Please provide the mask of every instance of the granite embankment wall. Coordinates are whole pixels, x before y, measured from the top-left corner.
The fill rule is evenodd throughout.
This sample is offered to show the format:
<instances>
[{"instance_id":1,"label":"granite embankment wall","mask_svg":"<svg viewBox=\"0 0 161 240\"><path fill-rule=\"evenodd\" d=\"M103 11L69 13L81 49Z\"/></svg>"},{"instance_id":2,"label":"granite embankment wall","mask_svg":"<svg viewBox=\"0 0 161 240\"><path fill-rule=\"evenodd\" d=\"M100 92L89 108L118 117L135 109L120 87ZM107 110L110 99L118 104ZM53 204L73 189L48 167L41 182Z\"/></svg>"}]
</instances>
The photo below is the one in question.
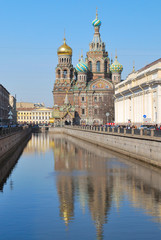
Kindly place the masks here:
<instances>
[{"instance_id":1,"label":"granite embankment wall","mask_svg":"<svg viewBox=\"0 0 161 240\"><path fill-rule=\"evenodd\" d=\"M153 137L147 136L133 136L129 134L129 135L109 133L105 132L99 132L92 130L73 128L75 127L66 127L62 128L50 128L49 132L52 133L64 133L71 136L87 141L106 148L125 155L148 163L158 167L161 167L161 139Z\"/></svg>"},{"instance_id":2,"label":"granite embankment wall","mask_svg":"<svg viewBox=\"0 0 161 240\"><path fill-rule=\"evenodd\" d=\"M0 163L14 151L18 146L20 144L27 138L28 138L31 133L31 129L29 128L25 128L27 129L18 130L20 131L15 132L5 135L1 136L0 139Z\"/></svg>"}]
</instances>

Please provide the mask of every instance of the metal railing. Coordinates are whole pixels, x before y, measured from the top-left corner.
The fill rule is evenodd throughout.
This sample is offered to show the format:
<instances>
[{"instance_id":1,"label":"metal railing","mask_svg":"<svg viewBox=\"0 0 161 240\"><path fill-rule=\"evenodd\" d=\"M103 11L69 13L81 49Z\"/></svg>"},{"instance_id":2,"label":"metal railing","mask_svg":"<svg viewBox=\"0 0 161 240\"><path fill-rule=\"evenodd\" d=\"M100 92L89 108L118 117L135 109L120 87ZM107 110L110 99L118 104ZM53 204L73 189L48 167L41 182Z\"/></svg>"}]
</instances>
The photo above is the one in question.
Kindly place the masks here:
<instances>
[{"instance_id":1,"label":"metal railing","mask_svg":"<svg viewBox=\"0 0 161 240\"><path fill-rule=\"evenodd\" d=\"M23 130L23 127L9 127L7 128L0 128L0 138L1 138L5 136L9 135L16 132Z\"/></svg>"},{"instance_id":2,"label":"metal railing","mask_svg":"<svg viewBox=\"0 0 161 240\"><path fill-rule=\"evenodd\" d=\"M122 135L135 136L133 135L140 136L144 136L157 137L161 137L161 130L149 129L138 129L130 128L130 129L114 127L113 128L109 127L99 126L64 126L68 128L79 129L91 131L100 132L104 133L103 132L112 134L112 133L117 135L117 134Z\"/></svg>"}]
</instances>

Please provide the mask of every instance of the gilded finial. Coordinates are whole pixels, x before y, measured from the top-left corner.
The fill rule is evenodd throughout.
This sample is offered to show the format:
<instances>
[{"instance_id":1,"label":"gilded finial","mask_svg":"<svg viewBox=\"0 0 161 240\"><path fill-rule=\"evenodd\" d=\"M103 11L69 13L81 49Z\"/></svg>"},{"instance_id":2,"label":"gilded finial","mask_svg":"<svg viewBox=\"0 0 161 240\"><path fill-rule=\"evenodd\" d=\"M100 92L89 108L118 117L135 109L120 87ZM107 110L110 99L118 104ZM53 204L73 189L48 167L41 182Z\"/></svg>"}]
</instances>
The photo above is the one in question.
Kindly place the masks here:
<instances>
[{"instance_id":1,"label":"gilded finial","mask_svg":"<svg viewBox=\"0 0 161 240\"><path fill-rule=\"evenodd\" d=\"M63 38L65 44L66 41L65 34L65 28L64 30L64 40Z\"/></svg>"},{"instance_id":2,"label":"gilded finial","mask_svg":"<svg viewBox=\"0 0 161 240\"><path fill-rule=\"evenodd\" d=\"M135 72L135 61L133 61L133 71L131 72Z\"/></svg>"},{"instance_id":3,"label":"gilded finial","mask_svg":"<svg viewBox=\"0 0 161 240\"><path fill-rule=\"evenodd\" d=\"M111 65L113 63L112 52L111 54Z\"/></svg>"},{"instance_id":4,"label":"gilded finial","mask_svg":"<svg viewBox=\"0 0 161 240\"><path fill-rule=\"evenodd\" d=\"M96 19L98 19L98 8L96 6Z\"/></svg>"},{"instance_id":5,"label":"gilded finial","mask_svg":"<svg viewBox=\"0 0 161 240\"><path fill-rule=\"evenodd\" d=\"M83 50L81 48L81 59L83 59Z\"/></svg>"},{"instance_id":6,"label":"gilded finial","mask_svg":"<svg viewBox=\"0 0 161 240\"><path fill-rule=\"evenodd\" d=\"M115 59L117 59L117 48L115 51Z\"/></svg>"}]
</instances>

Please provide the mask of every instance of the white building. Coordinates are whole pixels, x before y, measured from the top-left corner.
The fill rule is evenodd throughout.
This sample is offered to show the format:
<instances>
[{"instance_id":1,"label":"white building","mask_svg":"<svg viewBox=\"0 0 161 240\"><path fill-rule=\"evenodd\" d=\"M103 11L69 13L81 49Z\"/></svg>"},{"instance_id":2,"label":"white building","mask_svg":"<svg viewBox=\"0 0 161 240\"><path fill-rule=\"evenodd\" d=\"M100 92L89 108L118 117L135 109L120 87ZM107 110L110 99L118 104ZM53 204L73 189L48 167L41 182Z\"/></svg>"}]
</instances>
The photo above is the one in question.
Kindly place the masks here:
<instances>
[{"instance_id":1,"label":"white building","mask_svg":"<svg viewBox=\"0 0 161 240\"><path fill-rule=\"evenodd\" d=\"M115 124L126 124L130 123L138 126L142 124L151 124L155 125L156 124L161 125L161 58L149 64L137 71L133 70L133 72L128 75L127 79L121 82L115 86Z\"/></svg>"}]
</instances>

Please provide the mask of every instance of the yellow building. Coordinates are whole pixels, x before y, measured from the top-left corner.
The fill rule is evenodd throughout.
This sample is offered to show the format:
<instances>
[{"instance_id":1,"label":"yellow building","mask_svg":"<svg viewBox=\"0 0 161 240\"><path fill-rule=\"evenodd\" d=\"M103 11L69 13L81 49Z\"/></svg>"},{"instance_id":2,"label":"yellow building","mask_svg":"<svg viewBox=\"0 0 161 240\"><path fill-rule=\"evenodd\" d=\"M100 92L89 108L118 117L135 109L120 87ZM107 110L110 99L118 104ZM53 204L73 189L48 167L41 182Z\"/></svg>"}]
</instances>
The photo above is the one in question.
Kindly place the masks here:
<instances>
[{"instance_id":1,"label":"yellow building","mask_svg":"<svg viewBox=\"0 0 161 240\"><path fill-rule=\"evenodd\" d=\"M34 108L17 108L17 122L21 124L25 123L28 124L47 124L49 123L49 119L52 117L52 113L53 109L51 108L41 107L38 107Z\"/></svg>"}]
</instances>

